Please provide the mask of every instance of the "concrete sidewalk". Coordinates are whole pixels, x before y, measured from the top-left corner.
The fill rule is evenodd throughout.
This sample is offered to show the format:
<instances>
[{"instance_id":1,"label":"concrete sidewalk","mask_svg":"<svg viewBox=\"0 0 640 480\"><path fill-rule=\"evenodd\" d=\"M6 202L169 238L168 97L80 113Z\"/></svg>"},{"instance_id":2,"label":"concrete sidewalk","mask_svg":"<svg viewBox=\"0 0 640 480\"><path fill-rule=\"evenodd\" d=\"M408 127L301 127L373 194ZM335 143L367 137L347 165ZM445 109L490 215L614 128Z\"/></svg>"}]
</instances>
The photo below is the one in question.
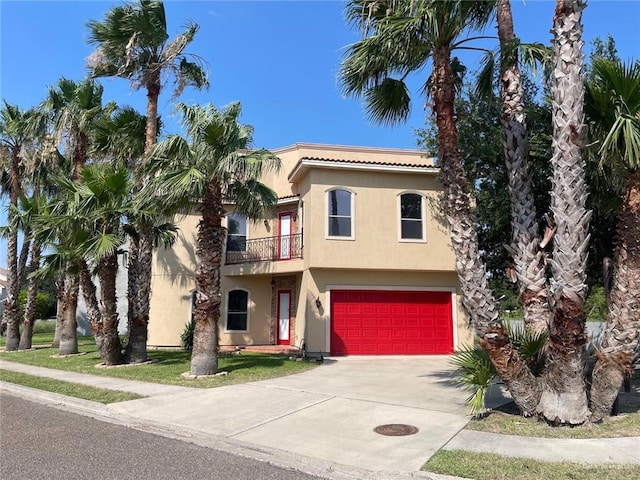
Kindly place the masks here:
<instances>
[{"instance_id":1,"label":"concrete sidewalk","mask_svg":"<svg viewBox=\"0 0 640 480\"><path fill-rule=\"evenodd\" d=\"M452 370L445 355L425 357L343 357L326 360L322 366L304 373L252 383L207 389L157 385L39 368L0 360L0 368L143 394L149 398L96 407L96 415L116 420L132 426L247 455L331 478L407 478L411 477L444 478L418 470L439 448L482 451L554 461L565 460L587 463L640 463L640 438L586 440L531 439L462 430L469 419L464 402L468 394L453 383ZM418 428L418 434L390 438L374 433L374 426L392 423L408 424ZM506 400L499 395L489 400L495 406Z\"/></svg>"}]
</instances>

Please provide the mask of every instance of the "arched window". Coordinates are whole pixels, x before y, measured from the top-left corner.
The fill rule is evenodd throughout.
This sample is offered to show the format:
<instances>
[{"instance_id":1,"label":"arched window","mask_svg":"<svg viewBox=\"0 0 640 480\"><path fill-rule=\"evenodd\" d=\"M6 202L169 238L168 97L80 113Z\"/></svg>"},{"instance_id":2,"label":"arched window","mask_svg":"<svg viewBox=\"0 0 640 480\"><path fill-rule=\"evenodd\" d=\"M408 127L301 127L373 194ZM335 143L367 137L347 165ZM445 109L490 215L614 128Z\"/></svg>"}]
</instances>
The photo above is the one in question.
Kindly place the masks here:
<instances>
[{"instance_id":1,"label":"arched window","mask_svg":"<svg viewBox=\"0 0 640 480\"><path fill-rule=\"evenodd\" d=\"M327 192L328 232L328 237L349 238L354 238L353 217L353 194L347 190L341 189L332 189Z\"/></svg>"},{"instance_id":2,"label":"arched window","mask_svg":"<svg viewBox=\"0 0 640 480\"><path fill-rule=\"evenodd\" d=\"M400 195L400 240L425 240L424 199L422 195L414 193L405 193Z\"/></svg>"},{"instance_id":3,"label":"arched window","mask_svg":"<svg viewBox=\"0 0 640 480\"><path fill-rule=\"evenodd\" d=\"M227 303L227 322L226 331L248 331L248 309L249 293L244 290L232 290L228 292Z\"/></svg>"}]
</instances>

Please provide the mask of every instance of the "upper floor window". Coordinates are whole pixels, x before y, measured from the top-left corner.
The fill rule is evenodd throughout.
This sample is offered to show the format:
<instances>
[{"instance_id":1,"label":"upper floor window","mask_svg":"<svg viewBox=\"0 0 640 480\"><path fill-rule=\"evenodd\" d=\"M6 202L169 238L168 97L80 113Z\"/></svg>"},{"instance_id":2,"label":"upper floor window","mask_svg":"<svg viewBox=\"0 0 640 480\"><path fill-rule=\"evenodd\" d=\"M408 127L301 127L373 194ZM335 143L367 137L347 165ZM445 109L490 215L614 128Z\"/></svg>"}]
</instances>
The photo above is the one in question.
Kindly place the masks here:
<instances>
[{"instance_id":1,"label":"upper floor window","mask_svg":"<svg viewBox=\"0 0 640 480\"><path fill-rule=\"evenodd\" d=\"M246 217L233 213L229 213L227 216L227 252L239 252L246 251L247 223Z\"/></svg>"},{"instance_id":2,"label":"upper floor window","mask_svg":"<svg viewBox=\"0 0 640 480\"><path fill-rule=\"evenodd\" d=\"M425 240L424 221L424 196L414 193L405 193L400 196L400 236L401 240Z\"/></svg>"},{"instance_id":3,"label":"upper floor window","mask_svg":"<svg viewBox=\"0 0 640 480\"><path fill-rule=\"evenodd\" d=\"M243 290L232 290L228 292L227 313L227 322L226 331L248 331L248 305L249 295L247 291Z\"/></svg>"},{"instance_id":4,"label":"upper floor window","mask_svg":"<svg viewBox=\"0 0 640 480\"><path fill-rule=\"evenodd\" d=\"M328 236L332 237L353 238L353 194L347 190L339 189L335 189L327 191L328 199Z\"/></svg>"}]
</instances>

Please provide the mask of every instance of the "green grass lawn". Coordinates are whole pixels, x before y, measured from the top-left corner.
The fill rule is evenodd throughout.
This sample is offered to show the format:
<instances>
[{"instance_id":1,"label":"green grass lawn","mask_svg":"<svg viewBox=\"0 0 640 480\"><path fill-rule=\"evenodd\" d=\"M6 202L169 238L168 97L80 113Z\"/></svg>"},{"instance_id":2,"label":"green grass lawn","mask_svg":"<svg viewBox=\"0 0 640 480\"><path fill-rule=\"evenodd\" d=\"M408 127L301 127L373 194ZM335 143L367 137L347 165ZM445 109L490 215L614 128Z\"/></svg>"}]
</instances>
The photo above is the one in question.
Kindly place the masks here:
<instances>
[{"instance_id":1,"label":"green grass lawn","mask_svg":"<svg viewBox=\"0 0 640 480\"><path fill-rule=\"evenodd\" d=\"M584 480L638 480L639 469L638 465L606 465L590 466L567 462L545 462L521 458L510 458L488 453L480 453L456 450L440 450L424 465L423 469L431 472L457 476L479 480Z\"/></svg>"},{"instance_id":2,"label":"green grass lawn","mask_svg":"<svg viewBox=\"0 0 640 480\"><path fill-rule=\"evenodd\" d=\"M248 382L298 373L314 368L316 364L311 362L290 360L286 356L248 353L243 353L239 355L221 356L219 360L219 369L227 371L229 375L194 380L182 378L181 374L190 370L190 352L178 351L149 351L149 357L157 361L151 364L105 368L95 368L101 362L94 341L82 341L79 346L79 351L87 354L62 358L52 357L57 353L57 349L49 347L26 351L10 352L0 352L0 359L26 364L62 370L157 383L204 388Z\"/></svg>"},{"instance_id":3,"label":"green grass lawn","mask_svg":"<svg viewBox=\"0 0 640 480\"><path fill-rule=\"evenodd\" d=\"M473 419L467 424L466 429L503 434L553 438L602 438L640 436L640 379L637 375L631 381L631 392L621 392L619 396L620 415L609 417L599 424L592 424L576 427L566 427L550 426L546 422L538 421L536 417L525 418L520 415L516 407L512 403L488 413L485 417Z\"/></svg>"},{"instance_id":4,"label":"green grass lawn","mask_svg":"<svg viewBox=\"0 0 640 480\"><path fill-rule=\"evenodd\" d=\"M136 394L127 392L104 389L90 386L41 377L0 369L0 380L46 391L107 404L144 398L143 396Z\"/></svg>"}]
</instances>

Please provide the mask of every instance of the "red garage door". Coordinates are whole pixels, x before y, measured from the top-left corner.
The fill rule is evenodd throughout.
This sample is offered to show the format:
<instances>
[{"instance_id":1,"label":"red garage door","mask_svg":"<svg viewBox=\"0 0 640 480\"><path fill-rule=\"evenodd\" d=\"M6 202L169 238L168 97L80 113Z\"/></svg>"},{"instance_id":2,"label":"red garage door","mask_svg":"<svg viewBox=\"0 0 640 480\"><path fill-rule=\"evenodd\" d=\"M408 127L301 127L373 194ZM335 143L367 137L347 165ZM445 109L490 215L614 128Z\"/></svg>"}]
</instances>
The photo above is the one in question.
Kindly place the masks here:
<instances>
[{"instance_id":1,"label":"red garage door","mask_svg":"<svg viewBox=\"0 0 640 480\"><path fill-rule=\"evenodd\" d=\"M451 292L401 291L377 291L331 290L331 354L343 355L348 354L360 355L365 354L447 354L453 352L452 310Z\"/></svg>"}]
</instances>

